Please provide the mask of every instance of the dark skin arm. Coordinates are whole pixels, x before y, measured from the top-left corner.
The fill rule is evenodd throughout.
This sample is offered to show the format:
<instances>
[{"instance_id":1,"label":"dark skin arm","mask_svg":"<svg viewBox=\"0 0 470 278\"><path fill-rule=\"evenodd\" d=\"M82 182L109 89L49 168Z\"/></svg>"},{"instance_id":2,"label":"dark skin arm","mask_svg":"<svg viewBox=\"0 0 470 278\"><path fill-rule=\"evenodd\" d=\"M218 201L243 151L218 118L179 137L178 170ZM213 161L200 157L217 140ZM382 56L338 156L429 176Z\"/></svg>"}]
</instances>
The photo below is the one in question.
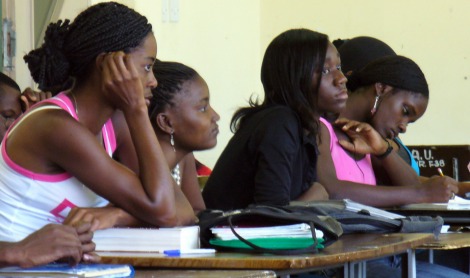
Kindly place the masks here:
<instances>
[{"instance_id":1,"label":"dark skin arm","mask_svg":"<svg viewBox=\"0 0 470 278\"><path fill-rule=\"evenodd\" d=\"M392 145L391 140L383 139L380 134L376 131L368 124L350 120L343 118L341 118L334 122L336 126L341 127L341 130L346 133L349 138L351 138L352 142L345 140L340 140L340 144L347 150L361 154L374 154L371 156L373 165L379 165L386 173L390 177L391 185L404 185L417 184L419 183L419 179L416 173L396 152L392 151L387 157L382 159L376 156L385 153L388 147L388 144Z\"/></svg>"},{"instance_id":2,"label":"dark skin arm","mask_svg":"<svg viewBox=\"0 0 470 278\"><path fill-rule=\"evenodd\" d=\"M188 153L182 160L179 164L180 168L182 181L181 182L181 192L185 195L179 197L182 198L186 196L193 209L196 213L205 209L206 207L202 197L201 191L199 185L197 178L197 173L195 163L195 159L193 153Z\"/></svg>"},{"instance_id":3,"label":"dark skin arm","mask_svg":"<svg viewBox=\"0 0 470 278\"><path fill-rule=\"evenodd\" d=\"M318 144L320 153L318 157L317 170L319 182L324 185L330 195L330 199L350 199L368 205L379 207L387 207L403 205L413 203L438 202L447 202L451 196L453 191L457 190L456 185L449 179L437 177L437 180L432 180L429 185L423 185L419 184L406 186L374 186L346 181L338 180L334 164L329 147L330 145L330 136L328 130L324 124L321 124L321 143ZM380 142L384 145L377 145L368 151L379 155L384 152L387 146L385 142ZM362 150L366 150L366 147L356 146L356 151ZM390 158L386 157L384 160Z\"/></svg>"},{"instance_id":4,"label":"dark skin arm","mask_svg":"<svg viewBox=\"0 0 470 278\"><path fill-rule=\"evenodd\" d=\"M97 225L93 226L93 230L103 229L111 227L146 227L150 224L140 221L128 213L121 209L113 206L109 206L104 208L73 208L63 223L73 225L82 221L89 221L98 220ZM182 181L181 188L174 183L175 196L179 207L184 206L191 205L193 210L197 212L206 208L197 182L194 156L190 152L180 163L180 170L182 174ZM182 225L194 224L194 222L185 223Z\"/></svg>"},{"instance_id":5,"label":"dark skin arm","mask_svg":"<svg viewBox=\"0 0 470 278\"><path fill-rule=\"evenodd\" d=\"M470 182L458 182L459 192L459 196L466 198L465 193L470 192Z\"/></svg>"},{"instance_id":6,"label":"dark skin arm","mask_svg":"<svg viewBox=\"0 0 470 278\"><path fill-rule=\"evenodd\" d=\"M54 224L50 224L33 233L21 241L12 243L8 242L0 242L0 267L9 266L32 267L53 262L61 259L70 262L71 265L75 265L81 261L97 263L101 259L97 255L93 253L95 246L92 240L93 233L90 230L91 226L90 223L84 223L76 227Z\"/></svg>"},{"instance_id":7,"label":"dark skin arm","mask_svg":"<svg viewBox=\"0 0 470 278\"><path fill-rule=\"evenodd\" d=\"M327 191L324 186L317 182L314 182L311 187L299 197L294 201L305 201L303 202L322 200L327 200L329 199L329 195Z\"/></svg>"},{"instance_id":8,"label":"dark skin arm","mask_svg":"<svg viewBox=\"0 0 470 278\"><path fill-rule=\"evenodd\" d=\"M61 172L64 170L76 177L93 191L132 214L140 220L158 226L175 226L182 222L178 217L175 204L175 196L172 179L162 151L151 126L147 113L141 80L132 62L122 51L105 56L102 66L102 91L107 100L112 101L114 106L123 111L138 158L139 174L137 175L131 170L108 156L94 134L87 128L70 117L65 111L57 110L46 110L37 112L36 117L26 118L11 136L7 149L13 160L30 169L45 167L36 172L45 173Z\"/></svg>"}]
</instances>

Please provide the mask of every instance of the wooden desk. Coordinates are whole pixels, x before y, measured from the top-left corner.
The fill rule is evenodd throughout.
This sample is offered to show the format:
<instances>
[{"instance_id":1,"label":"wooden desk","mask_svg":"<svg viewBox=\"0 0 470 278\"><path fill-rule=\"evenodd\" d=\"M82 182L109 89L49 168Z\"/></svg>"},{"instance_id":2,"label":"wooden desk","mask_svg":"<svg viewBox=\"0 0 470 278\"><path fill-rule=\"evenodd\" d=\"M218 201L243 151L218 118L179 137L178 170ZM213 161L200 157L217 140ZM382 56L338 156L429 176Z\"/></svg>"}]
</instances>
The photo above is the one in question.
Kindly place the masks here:
<instances>
[{"instance_id":1,"label":"wooden desk","mask_svg":"<svg viewBox=\"0 0 470 278\"><path fill-rule=\"evenodd\" d=\"M466 205L457 206L451 205L450 206L433 204L414 204L402 207L387 208L386 210L395 213L407 216L440 216L444 219L444 224L459 225L466 225L470 224L470 206Z\"/></svg>"},{"instance_id":2,"label":"wooden desk","mask_svg":"<svg viewBox=\"0 0 470 278\"><path fill-rule=\"evenodd\" d=\"M429 250L429 262L433 264L434 258L433 250L451 250L467 248L467 252L470 252L470 233L443 233L445 234L440 234L438 239L434 239L418 247L417 249L424 249ZM467 273L470 274L470 261L466 262Z\"/></svg>"},{"instance_id":3,"label":"wooden desk","mask_svg":"<svg viewBox=\"0 0 470 278\"><path fill-rule=\"evenodd\" d=\"M151 278L155 277L162 278L176 278L174 277L183 278L218 278L222 277L241 278L275 278L277 274L273 271L253 270L147 270L137 269L135 273L135 278Z\"/></svg>"},{"instance_id":4,"label":"wooden desk","mask_svg":"<svg viewBox=\"0 0 470 278\"><path fill-rule=\"evenodd\" d=\"M434 239L418 247L418 249L441 250L450 250L455 249L466 248L470 247L470 233L444 233L440 234L438 240Z\"/></svg>"},{"instance_id":5,"label":"wooden desk","mask_svg":"<svg viewBox=\"0 0 470 278\"><path fill-rule=\"evenodd\" d=\"M277 275L284 275L305 272L334 267L345 267L345 276L348 276L349 263L353 263L398 254L410 252L411 255L409 259L411 270L409 274L413 277L413 272L415 274L413 249L434 239L431 234L397 234L366 234L344 235L337 241L317 254L310 254L290 256L280 256L264 254L256 255L241 253L217 253L211 256L183 257L168 257L158 253L147 253L99 252L103 263L131 264L137 267L186 269L251 269L274 270Z\"/></svg>"}]
</instances>

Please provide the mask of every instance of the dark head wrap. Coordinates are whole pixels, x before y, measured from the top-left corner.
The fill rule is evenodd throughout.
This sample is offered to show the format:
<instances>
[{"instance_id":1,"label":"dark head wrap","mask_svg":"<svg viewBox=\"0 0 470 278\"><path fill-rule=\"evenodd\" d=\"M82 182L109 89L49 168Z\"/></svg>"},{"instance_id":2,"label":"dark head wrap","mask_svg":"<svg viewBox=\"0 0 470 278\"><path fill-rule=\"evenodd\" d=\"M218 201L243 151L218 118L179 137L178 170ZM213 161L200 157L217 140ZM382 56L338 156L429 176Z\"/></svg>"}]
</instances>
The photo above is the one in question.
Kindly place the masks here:
<instances>
[{"instance_id":1,"label":"dark head wrap","mask_svg":"<svg viewBox=\"0 0 470 278\"><path fill-rule=\"evenodd\" d=\"M403 56L396 55L398 56L389 56L378 59L368 64L362 69L353 73L348 79L347 87L352 93L358 88L379 82L393 87L421 94L427 98L429 98L429 90L427 82L423 73L417 64L410 59Z\"/></svg>"},{"instance_id":2,"label":"dark head wrap","mask_svg":"<svg viewBox=\"0 0 470 278\"><path fill-rule=\"evenodd\" d=\"M385 43L375 38L365 36L361 36L348 40L343 40L338 49L339 54L340 53L342 65L342 69L344 73L348 73L350 71L356 71L361 69L370 62L379 58L387 56L396 55L392 48Z\"/></svg>"}]
</instances>

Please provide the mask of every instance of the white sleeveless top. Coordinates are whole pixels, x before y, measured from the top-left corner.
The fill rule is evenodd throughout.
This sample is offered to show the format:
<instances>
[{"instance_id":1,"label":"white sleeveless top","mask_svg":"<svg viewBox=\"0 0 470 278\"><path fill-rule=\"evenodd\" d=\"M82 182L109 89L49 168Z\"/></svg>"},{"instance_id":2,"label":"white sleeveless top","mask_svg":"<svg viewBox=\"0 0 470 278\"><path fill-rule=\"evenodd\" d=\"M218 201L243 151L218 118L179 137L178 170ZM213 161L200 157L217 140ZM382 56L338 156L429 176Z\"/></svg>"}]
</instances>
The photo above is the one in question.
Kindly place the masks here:
<instances>
[{"instance_id":1,"label":"white sleeveless top","mask_svg":"<svg viewBox=\"0 0 470 278\"><path fill-rule=\"evenodd\" d=\"M53 104L32 109L15 123L6 134L1 145L0 162L0 241L18 241L49 223L62 223L65 218L73 207L101 207L107 205L108 201L93 192L68 173L50 175L34 173L18 165L9 158L5 147L9 134L14 130L14 126L18 126L22 120L37 111L45 109L62 109L78 120L74 107L66 94L62 93L55 97L44 101ZM116 148L116 140L114 131L110 118L104 125L102 130L104 146L111 157Z\"/></svg>"}]
</instances>

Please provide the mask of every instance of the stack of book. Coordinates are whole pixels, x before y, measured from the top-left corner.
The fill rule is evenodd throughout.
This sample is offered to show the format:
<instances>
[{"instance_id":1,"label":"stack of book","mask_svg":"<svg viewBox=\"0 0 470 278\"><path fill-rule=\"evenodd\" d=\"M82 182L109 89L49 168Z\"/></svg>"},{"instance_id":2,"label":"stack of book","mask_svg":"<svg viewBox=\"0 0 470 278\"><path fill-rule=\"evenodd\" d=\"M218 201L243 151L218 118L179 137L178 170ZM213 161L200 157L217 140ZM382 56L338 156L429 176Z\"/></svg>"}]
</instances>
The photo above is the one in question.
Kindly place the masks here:
<instances>
[{"instance_id":1,"label":"stack of book","mask_svg":"<svg viewBox=\"0 0 470 278\"><path fill-rule=\"evenodd\" d=\"M310 227L308 224L302 223L300 224L260 227L234 227L235 231L244 239L256 245L264 248L289 249L305 248L314 244L314 241ZM242 248L251 248L245 243L241 241L237 238L229 227L216 227L210 229L214 236L210 241L211 244L219 246ZM320 244L324 242L323 237L323 232L319 230L315 229L315 235L317 239L317 248L322 248L324 247Z\"/></svg>"},{"instance_id":2,"label":"stack of book","mask_svg":"<svg viewBox=\"0 0 470 278\"><path fill-rule=\"evenodd\" d=\"M199 226L190 226L186 227L164 228L112 228L103 230L99 230L94 233L93 241L96 245L96 251L113 251L136 252L162 252L166 250L187 249L196 249L200 247L199 238Z\"/></svg>"}]
</instances>

